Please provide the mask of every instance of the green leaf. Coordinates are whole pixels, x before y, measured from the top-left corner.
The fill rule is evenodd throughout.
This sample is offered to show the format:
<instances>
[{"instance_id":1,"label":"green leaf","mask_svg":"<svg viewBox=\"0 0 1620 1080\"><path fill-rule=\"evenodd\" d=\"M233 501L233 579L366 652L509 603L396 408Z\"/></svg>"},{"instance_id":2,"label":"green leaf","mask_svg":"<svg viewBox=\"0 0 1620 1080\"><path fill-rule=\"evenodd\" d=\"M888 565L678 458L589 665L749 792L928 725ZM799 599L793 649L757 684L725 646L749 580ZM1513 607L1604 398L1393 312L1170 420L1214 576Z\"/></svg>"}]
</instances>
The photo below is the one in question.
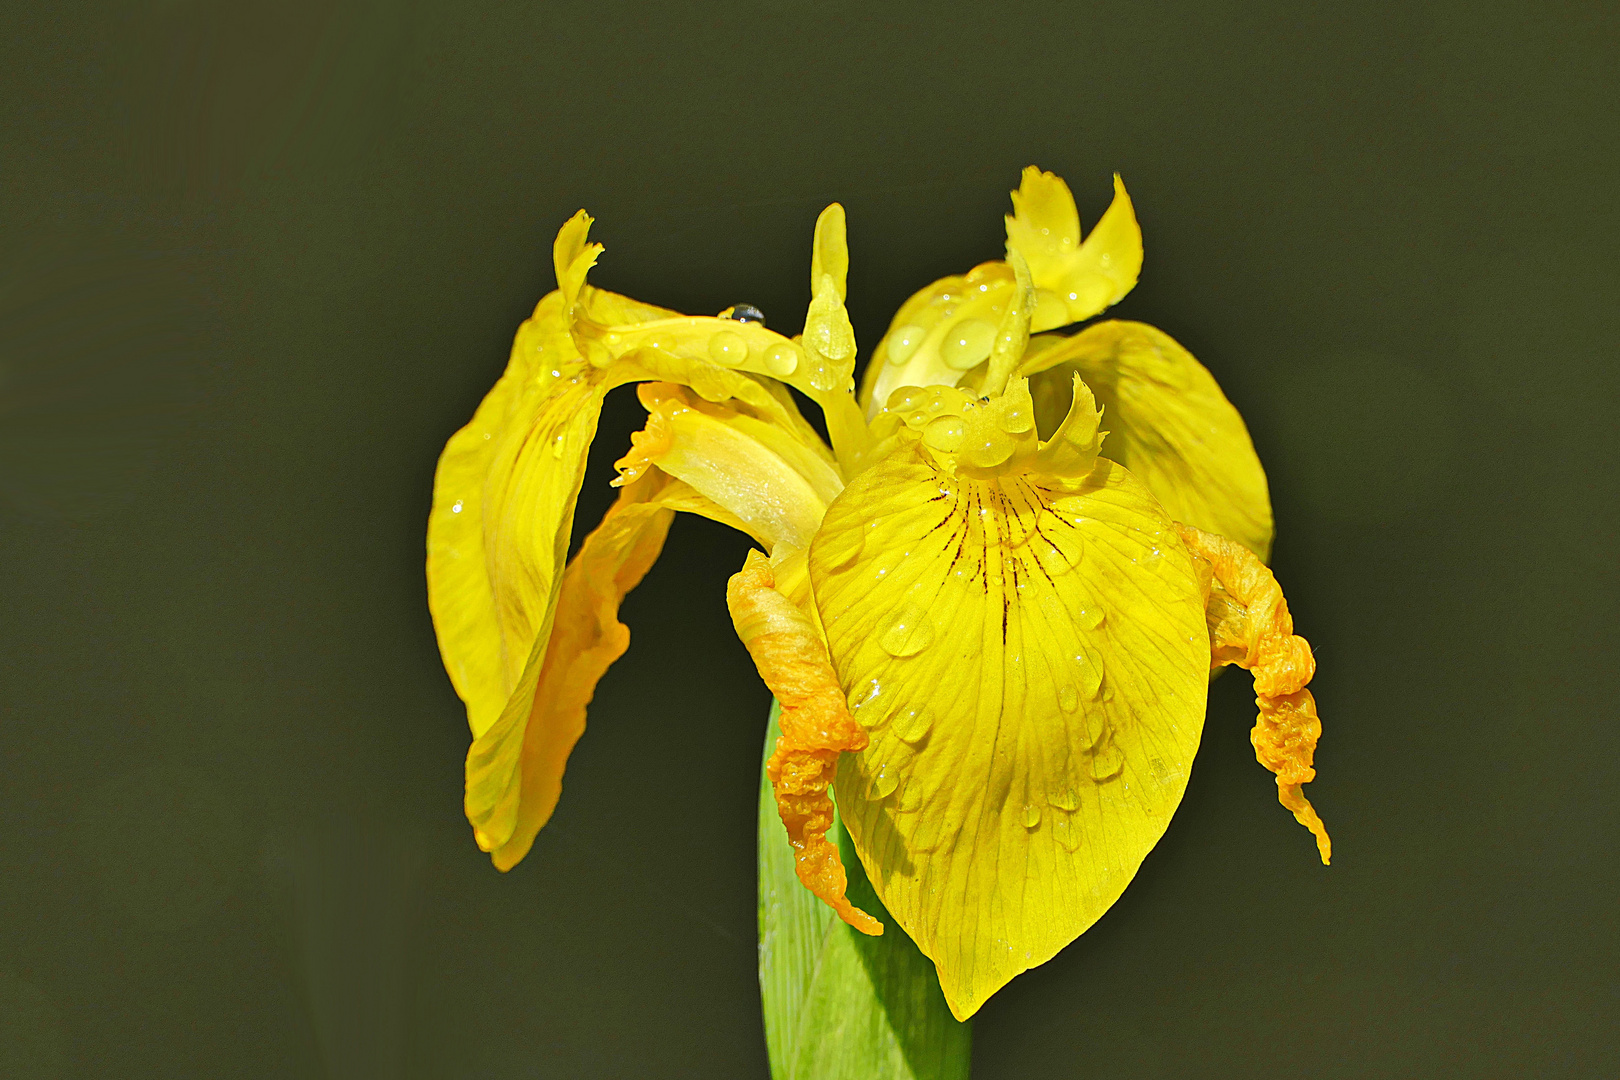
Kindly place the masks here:
<instances>
[{"instance_id":1,"label":"green leaf","mask_svg":"<svg viewBox=\"0 0 1620 1080\"><path fill-rule=\"evenodd\" d=\"M971 1026L955 1020L947 1007L933 966L880 903L839 820L828 835L837 840L848 875L847 894L853 903L884 922L885 934L873 938L852 929L797 881L793 854L762 768L758 831L760 975L768 1050L773 1080L964 1080L968 1076ZM777 740L779 706L773 701L765 744L767 759Z\"/></svg>"}]
</instances>

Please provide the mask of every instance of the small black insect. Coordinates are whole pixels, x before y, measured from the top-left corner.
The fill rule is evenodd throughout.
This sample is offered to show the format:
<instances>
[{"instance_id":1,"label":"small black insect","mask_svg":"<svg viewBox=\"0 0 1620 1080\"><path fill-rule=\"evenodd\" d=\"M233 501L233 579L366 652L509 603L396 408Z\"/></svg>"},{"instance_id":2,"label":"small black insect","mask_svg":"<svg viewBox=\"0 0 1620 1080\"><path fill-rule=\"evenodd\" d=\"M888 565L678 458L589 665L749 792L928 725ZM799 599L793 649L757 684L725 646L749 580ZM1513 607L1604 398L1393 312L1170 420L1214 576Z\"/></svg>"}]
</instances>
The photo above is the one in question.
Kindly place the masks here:
<instances>
[{"instance_id":1,"label":"small black insect","mask_svg":"<svg viewBox=\"0 0 1620 1080\"><path fill-rule=\"evenodd\" d=\"M747 304L739 304L728 308L720 313L719 317L741 322L765 324L765 314L755 306Z\"/></svg>"}]
</instances>

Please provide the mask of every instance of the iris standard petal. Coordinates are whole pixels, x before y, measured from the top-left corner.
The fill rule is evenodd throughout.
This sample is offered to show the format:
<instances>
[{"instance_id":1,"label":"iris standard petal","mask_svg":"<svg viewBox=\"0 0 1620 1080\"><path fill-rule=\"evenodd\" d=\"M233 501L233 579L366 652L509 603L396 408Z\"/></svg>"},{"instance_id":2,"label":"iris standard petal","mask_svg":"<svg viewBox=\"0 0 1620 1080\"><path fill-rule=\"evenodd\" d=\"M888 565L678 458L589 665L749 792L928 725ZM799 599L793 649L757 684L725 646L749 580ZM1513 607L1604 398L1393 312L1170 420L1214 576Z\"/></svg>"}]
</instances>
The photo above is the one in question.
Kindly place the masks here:
<instances>
[{"instance_id":1,"label":"iris standard petal","mask_svg":"<svg viewBox=\"0 0 1620 1080\"><path fill-rule=\"evenodd\" d=\"M1013 196L1015 214L1007 218L1008 247L1027 261L1031 277L1029 328L1035 333L1090 318L1118 301L1134 286L1142 261L1141 235L1130 200L1116 175L1114 201L1083 244L1073 197L1061 179L1031 167ZM860 400L868 416L874 415L898 387L972 384L974 370L989 360L997 340L999 325L1019 285L1008 261L982 263L965 275L946 277L915 293L903 304L876 350L863 379Z\"/></svg>"},{"instance_id":2,"label":"iris standard petal","mask_svg":"<svg viewBox=\"0 0 1620 1080\"><path fill-rule=\"evenodd\" d=\"M1019 190L1013 193L1014 213L1005 219L1009 247L1019 250L1028 262L1039 297L1032 328L1037 332L1091 318L1124 297L1136 285L1143 259L1142 237L1132 204L1120 176L1114 175L1114 200L1083 243L1073 197L1063 179L1032 166L1024 169Z\"/></svg>"},{"instance_id":3,"label":"iris standard petal","mask_svg":"<svg viewBox=\"0 0 1620 1080\"><path fill-rule=\"evenodd\" d=\"M1189 557L1155 499L1119 465L1099 458L1092 473L1058 488L1029 473L986 479L948 475L920 444L902 447L855 478L830 508L809 554L815 599L839 679L870 742L839 770L836 785L840 812L881 899L937 966L947 1001L963 1019L1016 974L1046 961L1094 922L1118 897L1179 804L1202 729L1208 653L1201 600Z\"/></svg>"},{"instance_id":4,"label":"iris standard petal","mask_svg":"<svg viewBox=\"0 0 1620 1080\"><path fill-rule=\"evenodd\" d=\"M1039 428L1049 432L1068 410L1073 375L1080 375L1103 409L1103 426L1109 432L1100 452L1124 465L1149 488L1174 519L1238 540L1263 559L1268 557L1273 536L1273 521L1266 477L1241 415L1224 395L1212 374L1173 338L1150 325L1126 321L1106 321L1066 338L1052 335L1034 339L1017 372L1030 377Z\"/></svg>"}]
</instances>

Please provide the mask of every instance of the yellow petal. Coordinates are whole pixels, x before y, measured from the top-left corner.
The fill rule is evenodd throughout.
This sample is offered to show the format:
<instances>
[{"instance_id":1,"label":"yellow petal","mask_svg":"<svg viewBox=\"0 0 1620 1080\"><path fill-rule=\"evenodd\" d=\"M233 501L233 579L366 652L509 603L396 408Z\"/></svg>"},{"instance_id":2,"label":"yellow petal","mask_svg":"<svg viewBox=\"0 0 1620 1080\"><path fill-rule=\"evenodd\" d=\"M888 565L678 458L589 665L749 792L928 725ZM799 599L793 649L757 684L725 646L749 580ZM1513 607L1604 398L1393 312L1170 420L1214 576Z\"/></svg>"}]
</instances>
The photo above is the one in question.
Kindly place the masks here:
<instances>
[{"instance_id":1,"label":"yellow petal","mask_svg":"<svg viewBox=\"0 0 1620 1080\"><path fill-rule=\"evenodd\" d=\"M1044 962L1091 925L1114 902L1163 831L1184 790L1204 716L1208 649L1198 586L1189 557L1154 498L1119 465L1099 458L1091 475L1055 489L1028 473L985 479L947 475L915 441L856 477L830 508L809 554L813 590L838 678L871 742L839 770L836 787L840 812L883 903L937 966L946 999L963 1019L1017 973Z\"/></svg>"},{"instance_id":2,"label":"yellow petal","mask_svg":"<svg viewBox=\"0 0 1620 1080\"><path fill-rule=\"evenodd\" d=\"M1178 524L1178 533L1193 555L1207 588L1207 620L1213 668L1233 664L1252 671L1259 715L1251 736L1258 760L1276 776L1280 802L1314 835L1323 865L1330 863L1331 841L1317 813L1300 790L1316 776L1312 759L1322 731L1312 694L1307 688L1316 668L1308 641L1296 635L1286 601L1273 575L1248 548L1225 537Z\"/></svg>"},{"instance_id":3,"label":"yellow petal","mask_svg":"<svg viewBox=\"0 0 1620 1080\"><path fill-rule=\"evenodd\" d=\"M726 599L737 631L765 681L781 705L781 734L766 768L789 839L796 852L796 873L804 885L833 908L845 922L867 934L882 934L882 924L853 905L844 897L847 880L836 846L825 837L833 819L833 804L827 790L838 769L840 753L863 748L867 739L851 717L818 633L806 614L777 590L770 562L758 551L751 551L742 570L729 581Z\"/></svg>"},{"instance_id":4,"label":"yellow petal","mask_svg":"<svg viewBox=\"0 0 1620 1080\"><path fill-rule=\"evenodd\" d=\"M845 212L840 204L834 203L826 207L819 216L814 231L811 273L811 291L813 295L820 291L822 276L831 276L837 296L842 300L847 294L847 275L849 259L846 237Z\"/></svg>"},{"instance_id":5,"label":"yellow petal","mask_svg":"<svg viewBox=\"0 0 1620 1080\"><path fill-rule=\"evenodd\" d=\"M429 601L446 669L466 706L474 743L468 763L468 811L481 846L495 852L498 866L520 856L529 843L520 833L530 811L548 815L553 794L532 802L521 795L520 753L552 639L576 501L604 396L614 385L657 378L687 383L707 400L738 400L760 421L781 424L813 456L819 443L783 388L752 374L650 342L615 355L602 341L609 335L635 336L645 325L679 323L677 314L588 286L583 276L601 249L585 242L589 219L581 213L563 227L553 248L561 288L545 297L517 333L507 370L468 424L448 442L436 474L427 550ZM713 507L683 483L681 501ZM581 711L596 677L591 675L576 701ZM582 674L597 661L580 660Z\"/></svg>"},{"instance_id":6,"label":"yellow petal","mask_svg":"<svg viewBox=\"0 0 1620 1080\"><path fill-rule=\"evenodd\" d=\"M655 473L626 488L568 566L557 594L554 623L546 640L537 640L504 714L469 749L466 766L466 810L478 840L499 870L508 870L524 857L558 802L566 760L585 727L586 708L602 675L629 647L629 630L616 618L620 601L640 581L660 553L673 513L660 498L670 481Z\"/></svg>"},{"instance_id":7,"label":"yellow petal","mask_svg":"<svg viewBox=\"0 0 1620 1080\"><path fill-rule=\"evenodd\" d=\"M1082 377L1103 409L1103 426L1110 432L1100 452L1124 465L1152 491L1173 518L1238 540L1264 559L1269 555L1274 528L1266 478L1241 415L1224 395L1213 376L1188 351L1163 332L1140 322L1110 321L1094 325L1069 338L1050 336L1034 340L1017 373L1030 376L1039 426L1048 431L1068 407L1073 376Z\"/></svg>"},{"instance_id":8,"label":"yellow petal","mask_svg":"<svg viewBox=\"0 0 1620 1080\"><path fill-rule=\"evenodd\" d=\"M817 439L806 442L797 433L763 417L743 403L712 404L686 388L671 383L646 383L638 388L638 396L649 414L647 427L633 436L633 451L617 464L623 483L653 465L678 478L743 523L745 529L771 551L781 544L806 549L829 503L842 487L842 479Z\"/></svg>"},{"instance_id":9,"label":"yellow petal","mask_svg":"<svg viewBox=\"0 0 1620 1080\"><path fill-rule=\"evenodd\" d=\"M1114 176L1114 201L1082 244L1079 240L1079 222L1070 190L1060 178L1031 166L1024 170L1019 190L1013 194L1015 213L1005 218L1009 247L1019 250L1028 261L1038 297L1032 328L1036 332L1088 319L1122 299L1135 285L1142 265L1142 239L1132 204L1119 175Z\"/></svg>"},{"instance_id":10,"label":"yellow petal","mask_svg":"<svg viewBox=\"0 0 1620 1080\"><path fill-rule=\"evenodd\" d=\"M1141 236L1129 198L1116 175L1114 200L1090 236L1081 244L1073 199L1061 179L1030 167L1014 197L1015 214L1008 218L1008 247L1028 263L1033 290L1025 300L1028 330L1038 332L1089 318L1121 299L1134 286L1142 261ZM1008 329L1002 319L1022 291L1008 262L989 262L965 274L944 278L917 292L904 303L874 353L862 383L860 402L869 417L873 415L902 386L978 386L998 340Z\"/></svg>"}]
</instances>

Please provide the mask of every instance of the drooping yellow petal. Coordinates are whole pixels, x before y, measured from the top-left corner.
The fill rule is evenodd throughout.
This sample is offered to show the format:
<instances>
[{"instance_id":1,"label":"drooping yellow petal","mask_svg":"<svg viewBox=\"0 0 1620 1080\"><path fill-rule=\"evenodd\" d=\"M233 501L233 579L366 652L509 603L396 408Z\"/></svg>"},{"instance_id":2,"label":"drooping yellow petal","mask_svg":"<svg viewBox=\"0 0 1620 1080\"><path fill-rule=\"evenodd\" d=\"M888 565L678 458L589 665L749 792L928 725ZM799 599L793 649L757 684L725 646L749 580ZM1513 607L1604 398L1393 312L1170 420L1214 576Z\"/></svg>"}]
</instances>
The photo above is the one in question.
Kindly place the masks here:
<instances>
[{"instance_id":1,"label":"drooping yellow petal","mask_svg":"<svg viewBox=\"0 0 1620 1080\"><path fill-rule=\"evenodd\" d=\"M777 590L770 562L758 551L750 551L743 569L730 580L726 596L735 627L764 679L781 705L781 735L765 769L775 791L778 809L796 853L796 871L802 883L835 910L844 921L866 934L882 934L882 924L850 903L845 896L847 878L836 846L825 837L833 819L833 805L828 789L838 769L840 753L865 747L867 738L851 717L819 635L807 615Z\"/></svg>"},{"instance_id":2,"label":"drooping yellow petal","mask_svg":"<svg viewBox=\"0 0 1620 1080\"><path fill-rule=\"evenodd\" d=\"M626 488L568 566L558 592L553 626L546 642L537 641L507 709L469 748L466 766L466 811L480 846L490 851L495 867L506 871L520 861L557 805L566 760L585 727L586 708L602 675L629 647L629 630L616 618L620 601L641 580L661 550L674 511L661 500L671 481L655 472Z\"/></svg>"},{"instance_id":3,"label":"drooping yellow petal","mask_svg":"<svg viewBox=\"0 0 1620 1080\"><path fill-rule=\"evenodd\" d=\"M1100 452L1122 464L1147 485L1173 518L1238 540L1265 560L1269 554L1274 527L1266 478L1241 415L1222 392L1212 374L1170 336L1145 323L1110 321L1096 324L1067 339L1054 335L1034 339L1017 373L1030 376L1039 426L1049 431L1068 408L1073 377L1078 373L1095 395L1109 433Z\"/></svg>"},{"instance_id":4,"label":"drooping yellow petal","mask_svg":"<svg viewBox=\"0 0 1620 1080\"><path fill-rule=\"evenodd\" d=\"M584 279L601 248L585 241L590 218L582 213L562 227L553 251L561 288L545 297L517 333L508 368L467 426L450 439L439 464L428 531L428 598L446 668L466 706L475 746L469 756L468 812L481 847L498 853L495 861L515 860L529 844L517 832L530 806L521 793L520 751L551 642L576 501L604 396L612 387L635 381L666 380L690 385L704 401L736 401L761 423L779 424L814 456L817 440L785 389L735 365L726 350L756 328L727 320L696 320L709 328L705 353L645 330L649 326L684 326L695 321L589 286ZM712 507L703 497L682 485L685 500ZM533 804L548 813L550 795Z\"/></svg>"},{"instance_id":5,"label":"drooping yellow petal","mask_svg":"<svg viewBox=\"0 0 1620 1080\"><path fill-rule=\"evenodd\" d=\"M1244 544L1178 523L1177 532L1190 550L1207 589L1206 606L1212 668L1234 664L1252 672L1259 715L1251 737L1259 762L1276 775L1280 802L1314 835L1323 865L1330 863L1331 841L1318 815L1300 788L1314 778L1313 755L1322 731L1311 692L1307 688L1316 666L1308 641L1295 634L1287 603L1272 573Z\"/></svg>"},{"instance_id":6,"label":"drooping yellow petal","mask_svg":"<svg viewBox=\"0 0 1620 1080\"><path fill-rule=\"evenodd\" d=\"M948 474L916 438L855 478L830 508L809 554L814 594L838 678L871 742L836 777L839 810L880 896L892 914L936 963L947 1000L963 1019L1016 974L1046 961L1094 922L1114 902L1163 831L1183 792L1202 728L1209 654L1199 590L1190 559L1154 498L1119 465L1099 458L1090 475L1054 488L1030 472L986 479Z\"/></svg>"},{"instance_id":7,"label":"drooping yellow petal","mask_svg":"<svg viewBox=\"0 0 1620 1080\"><path fill-rule=\"evenodd\" d=\"M806 549L828 505L844 484L817 438L807 442L795 432L765 418L742 402L712 403L673 383L646 383L638 388L638 396L649 415L646 428L632 436L633 451L617 464L621 482L632 480L651 465L682 480L741 522L745 530L773 551L780 544Z\"/></svg>"},{"instance_id":8,"label":"drooping yellow petal","mask_svg":"<svg viewBox=\"0 0 1620 1080\"><path fill-rule=\"evenodd\" d=\"M1026 261L1031 275L1027 329L1036 333L1092 317L1119 300L1134 286L1142 261L1141 236L1128 195L1116 175L1114 201L1083 244L1073 198L1062 180L1031 166L1013 196L1015 214L1007 218L1008 247ZM984 262L965 275L946 277L915 293L902 306L873 355L862 384L860 401L868 416L874 415L898 387L971 384L994 350L1003 318L1019 288L1009 262Z\"/></svg>"}]
</instances>

